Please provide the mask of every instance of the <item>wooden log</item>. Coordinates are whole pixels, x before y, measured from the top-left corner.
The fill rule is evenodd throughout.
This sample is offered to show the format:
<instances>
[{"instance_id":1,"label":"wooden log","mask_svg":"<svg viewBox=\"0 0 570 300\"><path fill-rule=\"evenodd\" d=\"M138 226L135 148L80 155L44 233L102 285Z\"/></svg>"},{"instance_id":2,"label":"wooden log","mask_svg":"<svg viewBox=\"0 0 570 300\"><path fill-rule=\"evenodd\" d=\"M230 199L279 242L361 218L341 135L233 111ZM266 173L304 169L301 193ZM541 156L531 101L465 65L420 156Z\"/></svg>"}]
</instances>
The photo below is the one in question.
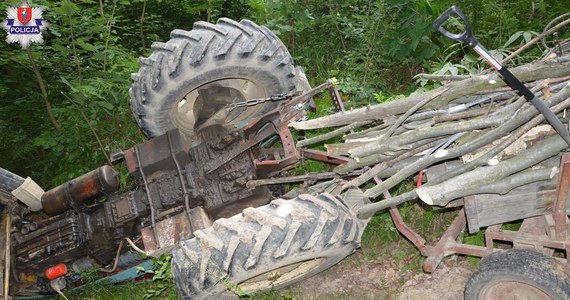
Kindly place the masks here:
<instances>
[{"instance_id":1,"label":"wooden log","mask_svg":"<svg viewBox=\"0 0 570 300\"><path fill-rule=\"evenodd\" d=\"M493 157L501 152L534 127L543 122L544 116L541 114L536 116L531 120L515 130L497 146L474 160L460 167L456 168L445 174L436 178L433 183L436 184L444 181L448 179L459 175L478 166L486 165ZM562 110L570 105L570 98L569 98L552 107L552 111L556 113Z\"/></svg>"},{"instance_id":2,"label":"wooden log","mask_svg":"<svg viewBox=\"0 0 570 300\"><path fill-rule=\"evenodd\" d=\"M357 215L359 219L365 219L369 218L374 215L375 212L391 207L396 206L405 202L412 200L417 199L417 195L414 191L410 191L399 195L395 197L390 198L373 203L367 204L363 206L358 210Z\"/></svg>"},{"instance_id":3,"label":"wooden log","mask_svg":"<svg viewBox=\"0 0 570 300\"><path fill-rule=\"evenodd\" d=\"M445 135L449 135L461 132L481 129L498 126L505 122L506 116L496 116L493 118L479 118L471 120L455 122L450 122L433 127L423 128L419 128L407 134L397 136L392 138L389 142L385 141L375 141L353 149L349 151L352 157L361 157L370 155L376 153L385 151L386 148L393 147L396 145L406 145L423 139L434 138Z\"/></svg>"},{"instance_id":4,"label":"wooden log","mask_svg":"<svg viewBox=\"0 0 570 300\"><path fill-rule=\"evenodd\" d=\"M423 99L417 103L396 120L396 121L387 131L376 143L382 143L388 139L406 120L409 117L419 109L424 106L435 98L447 91L447 87L443 89L439 89L436 93L431 94L430 97Z\"/></svg>"},{"instance_id":5,"label":"wooden log","mask_svg":"<svg viewBox=\"0 0 570 300\"><path fill-rule=\"evenodd\" d=\"M422 141L417 142L411 145L410 150L400 153L396 156L394 155L376 154L365 157L359 159L359 161L354 161L344 164L335 167L334 171L340 174L345 174L352 170L353 170L373 165L383 162L388 162L389 160L391 164L397 161L409 157L417 155L441 143L442 139L430 139ZM372 178L374 174L371 175L366 181Z\"/></svg>"},{"instance_id":6,"label":"wooden log","mask_svg":"<svg viewBox=\"0 0 570 300\"><path fill-rule=\"evenodd\" d=\"M500 125L504 122L513 117L513 113L516 115L520 107L527 102L522 96L518 101L506 107L487 117L476 118L464 121L443 123L443 124L431 127L418 128L405 135L401 135L392 139L388 142L385 142L385 138L383 137L366 145L350 150L349 153L354 157L359 157L369 155L375 152L380 152L385 148L394 145L400 145L428 137L436 137L436 136L474 130L479 130ZM549 80L544 80L532 89L533 92L538 91L548 84Z\"/></svg>"},{"instance_id":7,"label":"wooden log","mask_svg":"<svg viewBox=\"0 0 570 300\"><path fill-rule=\"evenodd\" d=\"M499 127L492 130L483 136L467 142L465 145L448 149L445 153L441 153L426 157L421 159L416 162L405 167L393 176L387 179L380 184L370 189L365 191L365 195L370 198L376 197L386 190L394 186L409 176L435 163L451 159L473 151L478 148L483 146L503 136L508 134L523 124L529 121L538 113L534 107L529 107L517 113L517 118L512 118ZM547 101L548 105L560 103L570 96L570 85L566 85L562 90Z\"/></svg>"},{"instance_id":8,"label":"wooden log","mask_svg":"<svg viewBox=\"0 0 570 300\"><path fill-rule=\"evenodd\" d=\"M419 95L414 95L395 101L388 102L338 113L302 122L295 122L291 124L292 127L305 130L346 125L357 121L372 120L377 120L389 116L403 114L417 103L439 92L445 88L450 89L429 103L425 108L435 108L446 107L449 102L457 98L467 95L473 94L482 90L504 86L506 85L500 78L498 74L494 73L493 74L479 75L469 79L450 83L444 87ZM570 75L570 61L559 62L557 61L536 61L531 63L510 69L512 73L516 76L523 82L533 81L547 78L562 77Z\"/></svg>"},{"instance_id":9,"label":"wooden log","mask_svg":"<svg viewBox=\"0 0 570 300\"><path fill-rule=\"evenodd\" d=\"M296 129L305 130L329 127L340 126L363 120L378 120L388 116L398 115L404 113L421 100L429 97L437 92L437 90L436 90L420 95L416 95L401 99L371 106L364 107L348 111L341 112L326 116L302 122L294 122L289 125Z\"/></svg>"},{"instance_id":10,"label":"wooden log","mask_svg":"<svg viewBox=\"0 0 570 300\"><path fill-rule=\"evenodd\" d=\"M326 144L324 145L326 149L328 154L335 155L348 155L348 150L361 146L366 144L368 142L343 142L345 143Z\"/></svg>"},{"instance_id":11,"label":"wooden log","mask_svg":"<svg viewBox=\"0 0 570 300\"><path fill-rule=\"evenodd\" d=\"M310 138L303 140L297 142L297 147L303 147L321 142L341 135L354 129L371 123L373 121L365 121L361 122L356 122L342 127L327 133Z\"/></svg>"},{"instance_id":12,"label":"wooden log","mask_svg":"<svg viewBox=\"0 0 570 300\"><path fill-rule=\"evenodd\" d=\"M443 75L435 74L421 73L414 76L424 79L438 81L457 81L472 78L472 75Z\"/></svg>"},{"instance_id":13,"label":"wooden log","mask_svg":"<svg viewBox=\"0 0 570 300\"><path fill-rule=\"evenodd\" d=\"M358 210L357 214L359 218L370 218L375 212L389 208L418 198L420 188L415 190L410 191L394 197L365 205ZM478 191L472 191L469 195L485 193L506 193L514 187L508 185L513 184L508 181L517 181L517 178L511 178L497 183L480 187ZM531 175L534 179L526 182L520 181L516 184L524 184L538 180L543 180L549 177L550 170L541 173L534 170L529 170L526 175ZM529 176L521 176L525 178L529 178Z\"/></svg>"},{"instance_id":14,"label":"wooden log","mask_svg":"<svg viewBox=\"0 0 570 300\"><path fill-rule=\"evenodd\" d=\"M549 124L542 124L534 127L527 131L520 137L510 144L506 148L489 159L488 164L513 157L524 151L533 144L547 136L552 135L556 133ZM467 163L474 160L489 152L493 148L499 145L510 137L509 135L473 152L462 156L461 158L464 163ZM542 116L541 114L536 117ZM525 124L531 123L529 122Z\"/></svg>"},{"instance_id":15,"label":"wooden log","mask_svg":"<svg viewBox=\"0 0 570 300\"><path fill-rule=\"evenodd\" d=\"M472 109L458 113L453 114L441 115L433 117L431 121L435 124L449 121L453 121L461 119L467 119L480 116L487 115L491 113L496 111L496 108L490 107L485 107L477 109Z\"/></svg>"},{"instance_id":16,"label":"wooden log","mask_svg":"<svg viewBox=\"0 0 570 300\"><path fill-rule=\"evenodd\" d=\"M550 181L534 183L517 188L510 192L504 195L488 194L480 194L469 196L464 198L464 204L467 220L469 232L473 234L479 231L481 228L545 214L551 212L556 198L555 180ZM570 197L566 205L568 214L570 214Z\"/></svg>"},{"instance_id":17,"label":"wooden log","mask_svg":"<svg viewBox=\"0 0 570 300\"><path fill-rule=\"evenodd\" d=\"M449 201L469 195L480 193L493 184L498 184L510 175L519 172L539 163L544 160L556 155L564 149L568 148L566 142L559 136L552 136L541 141L529 149L524 153L507 160L501 162L493 166L481 167L469 172L462 174L439 184L430 186L424 186L415 190L419 197L425 204L442 206L446 205ZM534 177L532 174L516 174L511 177L521 176L519 185L526 184L525 180L530 180ZM539 170L533 172L539 174ZM551 173L547 169L546 174ZM535 179L529 182L537 181ZM508 185L511 183L504 183Z\"/></svg>"},{"instance_id":18,"label":"wooden log","mask_svg":"<svg viewBox=\"0 0 570 300\"><path fill-rule=\"evenodd\" d=\"M385 119L383 119L382 123L373 127L368 128L360 131L347 134L342 138L346 141L350 141L354 139L364 138L368 137L372 137L376 135L377 134L370 134L370 132L379 132L384 129L385 129L395 122L395 120L392 120L388 121Z\"/></svg>"}]
</instances>

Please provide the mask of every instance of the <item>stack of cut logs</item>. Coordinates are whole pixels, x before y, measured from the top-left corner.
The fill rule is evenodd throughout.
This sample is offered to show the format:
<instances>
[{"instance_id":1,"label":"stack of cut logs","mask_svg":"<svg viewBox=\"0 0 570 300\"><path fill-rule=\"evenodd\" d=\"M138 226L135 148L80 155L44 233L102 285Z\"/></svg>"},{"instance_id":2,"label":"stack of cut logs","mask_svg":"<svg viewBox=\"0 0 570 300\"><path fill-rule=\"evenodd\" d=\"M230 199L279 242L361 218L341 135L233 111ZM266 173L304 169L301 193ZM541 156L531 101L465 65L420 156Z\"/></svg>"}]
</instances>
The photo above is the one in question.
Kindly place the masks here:
<instances>
[{"instance_id":1,"label":"stack of cut logs","mask_svg":"<svg viewBox=\"0 0 570 300\"><path fill-rule=\"evenodd\" d=\"M329 154L348 156L354 160L335 168L335 172L342 174L355 170L363 170L363 174L344 183L342 188L360 187L368 198L376 202L359 208L359 216L369 216L376 211L418 198L429 205L444 206L462 206L471 196L493 194L504 194L540 184L536 189L544 189L543 185L550 182L556 183L561 152L569 147L545 121L543 116L515 90L511 89L496 72L482 75L464 76L445 76L419 75L430 79L444 82L443 86L431 91L388 102L337 113L331 115L301 122L294 122L290 126L300 130L310 130L329 127L336 128L328 133L299 141L297 146L304 147L328 141L341 135L344 142L325 144ZM553 58L540 60L513 68L511 72L517 77L567 124L570 105L570 56L561 56ZM416 189L390 198L380 196L412 175L421 182Z\"/></svg>"}]
</instances>

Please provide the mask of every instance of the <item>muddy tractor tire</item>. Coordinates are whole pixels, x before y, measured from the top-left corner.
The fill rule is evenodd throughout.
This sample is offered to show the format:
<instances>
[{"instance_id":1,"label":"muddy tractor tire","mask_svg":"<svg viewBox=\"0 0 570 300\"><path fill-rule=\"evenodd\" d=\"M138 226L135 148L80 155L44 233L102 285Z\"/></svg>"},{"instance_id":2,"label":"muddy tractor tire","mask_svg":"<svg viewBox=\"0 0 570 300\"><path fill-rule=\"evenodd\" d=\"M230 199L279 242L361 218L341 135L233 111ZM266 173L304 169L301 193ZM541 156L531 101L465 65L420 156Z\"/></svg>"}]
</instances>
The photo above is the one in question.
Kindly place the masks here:
<instances>
[{"instance_id":1,"label":"muddy tractor tire","mask_svg":"<svg viewBox=\"0 0 570 300\"><path fill-rule=\"evenodd\" d=\"M245 209L242 214L216 220L210 228L195 231L195 238L180 243L180 248L173 252L172 270L177 288L183 299L219 299L223 296L253 294L274 288L277 289L294 283L316 274L330 267L355 251L360 246L360 239L366 222L358 219L343 202L328 193L314 196L304 194L290 200L277 199L262 207Z\"/></svg>"},{"instance_id":2,"label":"muddy tractor tire","mask_svg":"<svg viewBox=\"0 0 570 300\"><path fill-rule=\"evenodd\" d=\"M308 83L301 69L295 67L288 51L278 37L265 27L257 25L247 20L238 22L222 17L217 24L196 21L191 31L175 30L171 32L171 39L165 43L153 43L152 47L153 52L149 57L138 60L141 66L139 72L132 75L134 82L130 90L131 107L138 125L148 137L155 137L177 127L189 137L198 136L197 131L207 125L239 126L246 121L270 111L278 105L279 101L268 101L261 104L236 108L225 114L219 114L228 104L278 95L304 89L304 85Z\"/></svg>"},{"instance_id":3,"label":"muddy tractor tire","mask_svg":"<svg viewBox=\"0 0 570 300\"><path fill-rule=\"evenodd\" d=\"M557 300L570 299L570 272L566 266L555 259L533 251L517 249L507 250L508 251L494 253L484 258L479 265L479 270L472 275L466 284L465 295L465 300L519 299L548 299Z\"/></svg>"}]
</instances>

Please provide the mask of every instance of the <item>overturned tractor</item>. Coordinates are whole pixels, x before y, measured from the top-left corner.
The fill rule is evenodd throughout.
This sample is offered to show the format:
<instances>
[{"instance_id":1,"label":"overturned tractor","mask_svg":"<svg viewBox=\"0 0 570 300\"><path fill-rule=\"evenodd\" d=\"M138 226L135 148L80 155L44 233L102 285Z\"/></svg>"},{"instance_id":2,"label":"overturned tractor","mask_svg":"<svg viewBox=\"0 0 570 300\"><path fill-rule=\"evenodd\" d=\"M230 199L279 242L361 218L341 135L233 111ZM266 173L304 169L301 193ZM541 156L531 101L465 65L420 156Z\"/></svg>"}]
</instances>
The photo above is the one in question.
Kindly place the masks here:
<instances>
[{"instance_id":1,"label":"overturned tractor","mask_svg":"<svg viewBox=\"0 0 570 300\"><path fill-rule=\"evenodd\" d=\"M424 270L431 273L446 255L459 254L486 257L466 287L467 299L494 299L514 297L570 298L568 220L567 197L569 188L570 156L560 154L567 147L564 111L570 106L570 68L567 54L551 52L546 59L517 68L503 80L495 74L451 78L439 89L387 103L346 111L332 80L312 89L300 68L295 66L283 43L267 28L245 21L220 20L216 25L198 21L191 31L174 30L168 43L154 43L152 56L140 60L141 67L130 90L132 110L139 126L151 140L111 155L114 164L124 163L135 184L119 188L118 173L106 165L46 192L31 181L0 168L0 196L6 212L3 224L6 234L4 277L12 296L23 297L51 294L83 284L79 270L94 269L112 283L137 266L150 267L140 254L155 256L172 253L172 270L177 288L183 299L214 299L233 294L227 282L242 292L252 293L285 286L329 268L359 248L361 235L370 217L379 210L388 209L398 230L425 255ZM441 239L432 246L403 222L396 205L419 198L427 204L457 210L458 215ZM312 97L329 90L338 113L307 121L304 113L315 106ZM332 172L287 176L304 159L315 159L338 166ZM465 245L456 239L465 228L474 233L486 227L486 246ZM331 126L337 128L323 135L296 142L288 126L304 131ZM392 197L388 190L414 174L418 183L414 190ZM343 143L327 144L327 153L305 147L343 135ZM525 100L511 87L510 76L523 78ZM280 184L305 182L303 190L284 193ZM435 23L439 27L454 14L467 22L460 12L453 7ZM523 220L519 231L502 230L501 223ZM470 34L445 34L478 47ZM496 241L510 246L495 249ZM501 64L487 57L496 67Z\"/></svg>"}]
</instances>

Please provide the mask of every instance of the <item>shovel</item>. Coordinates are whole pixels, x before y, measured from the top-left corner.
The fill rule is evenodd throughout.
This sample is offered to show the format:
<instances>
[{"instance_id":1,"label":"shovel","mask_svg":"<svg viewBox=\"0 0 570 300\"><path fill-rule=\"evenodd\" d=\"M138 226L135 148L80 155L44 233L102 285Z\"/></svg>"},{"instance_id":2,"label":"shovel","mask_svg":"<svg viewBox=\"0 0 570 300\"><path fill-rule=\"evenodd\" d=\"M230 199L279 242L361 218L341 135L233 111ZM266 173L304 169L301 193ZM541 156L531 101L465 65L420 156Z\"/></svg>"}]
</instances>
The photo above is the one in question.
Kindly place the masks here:
<instances>
[{"instance_id":1,"label":"shovel","mask_svg":"<svg viewBox=\"0 0 570 300\"><path fill-rule=\"evenodd\" d=\"M435 28L448 38L465 43L474 50L496 70L500 73L506 82L512 87L517 90L544 116L547 121L570 147L570 133L563 123L558 119L554 113L523 84L505 67L484 48L473 35L471 31L470 25L465 15L455 6L452 6L436 19L433 24ZM441 25L453 15L461 18L465 26L465 32L461 33L452 33L443 28Z\"/></svg>"}]
</instances>

